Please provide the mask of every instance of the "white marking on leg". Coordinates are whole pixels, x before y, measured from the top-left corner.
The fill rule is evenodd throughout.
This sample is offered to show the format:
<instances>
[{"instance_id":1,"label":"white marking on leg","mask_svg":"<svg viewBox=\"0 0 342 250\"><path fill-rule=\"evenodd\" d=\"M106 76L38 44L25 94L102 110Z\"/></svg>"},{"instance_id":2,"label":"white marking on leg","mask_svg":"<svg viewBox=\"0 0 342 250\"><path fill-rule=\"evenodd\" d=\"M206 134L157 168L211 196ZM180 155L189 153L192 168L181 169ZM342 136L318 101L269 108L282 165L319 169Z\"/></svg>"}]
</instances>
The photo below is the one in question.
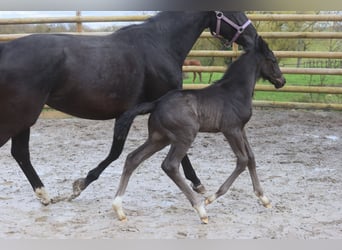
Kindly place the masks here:
<instances>
[{"instance_id":1,"label":"white marking on leg","mask_svg":"<svg viewBox=\"0 0 342 250\"><path fill-rule=\"evenodd\" d=\"M204 224L208 224L208 218L203 202L201 205L197 206L193 206L196 211L199 215L201 220Z\"/></svg>"},{"instance_id":2,"label":"white marking on leg","mask_svg":"<svg viewBox=\"0 0 342 250\"><path fill-rule=\"evenodd\" d=\"M272 205L271 205L269 200L266 196L262 196L258 198L261 200L261 201L264 207L268 208L272 208Z\"/></svg>"},{"instance_id":3,"label":"white marking on leg","mask_svg":"<svg viewBox=\"0 0 342 250\"><path fill-rule=\"evenodd\" d=\"M115 196L114 202L113 200L112 206L118 217L120 221L126 221L127 219L127 218L122 208L122 198L121 196L117 196L116 198Z\"/></svg>"},{"instance_id":4,"label":"white marking on leg","mask_svg":"<svg viewBox=\"0 0 342 250\"><path fill-rule=\"evenodd\" d=\"M43 205L47 205L50 204L51 200L44 187L40 188L35 189L35 193L36 195L39 199Z\"/></svg>"}]
</instances>

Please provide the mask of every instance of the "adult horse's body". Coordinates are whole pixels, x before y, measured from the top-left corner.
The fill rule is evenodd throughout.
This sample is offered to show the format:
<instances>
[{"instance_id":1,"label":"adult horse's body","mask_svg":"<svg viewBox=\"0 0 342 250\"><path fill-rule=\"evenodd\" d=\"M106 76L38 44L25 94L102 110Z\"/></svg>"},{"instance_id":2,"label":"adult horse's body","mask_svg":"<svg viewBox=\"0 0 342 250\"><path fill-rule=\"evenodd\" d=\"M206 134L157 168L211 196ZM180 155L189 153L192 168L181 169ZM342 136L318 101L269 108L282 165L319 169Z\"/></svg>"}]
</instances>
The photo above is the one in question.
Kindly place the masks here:
<instances>
[{"instance_id":1,"label":"adult horse's body","mask_svg":"<svg viewBox=\"0 0 342 250\"><path fill-rule=\"evenodd\" d=\"M156 99L170 90L180 88L182 84L182 65L189 51L203 30L207 28L227 39L234 39L245 48L253 46L256 31L242 12L231 12L217 13L209 11L207 12L163 12L138 25L127 26L108 36L79 36L46 34L29 36L0 45L0 147L10 139L12 140L11 153L20 166L43 204L49 204L51 200L46 193L42 182L30 162L29 145L30 128L36 121L45 103L58 110L81 118L103 120L118 117L127 109L139 103ZM77 180L74 184L74 193L72 198L76 197L92 182L97 179L103 170L121 154L124 142L113 139L112 147L108 156L84 178ZM186 155L182 162L186 176L190 179L195 187L201 187L200 181L197 177ZM234 25L223 22L227 18L246 29L239 37L235 36L240 33Z\"/></svg>"},{"instance_id":2,"label":"adult horse's body","mask_svg":"<svg viewBox=\"0 0 342 250\"><path fill-rule=\"evenodd\" d=\"M170 145L169 151L162 164L162 168L181 190L198 213L203 223L208 223L208 218L203 204L209 204L227 192L229 188L238 176L248 167L252 180L254 191L264 206L269 207L270 203L264 194L257 177L255 160L244 129L252 114L252 97L256 81L260 78L268 80L278 89L285 84L285 78L283 77L273 53L269 48L260 36L256 46L249 50L231 65L225 74L220 80L206 88L199 90L177 90L171 91L159 99L151 103L144 103L124 113L117 121L115 136L126 136L127 125L131 124L136 115L152 112L148 121L148 137L145 143L128 155L125 163L118 190L113 203L113 207L121 221L127 219L122 208L122 200L130 177L139 164L164 147ZM179 164L194 140L198 132L209 132L213 133L222 132L229 143L237 159L235 170L220 187L216 193L210 196L203 202L201 197L191 190L179 172Z\"/></svg>"}]
</instances>

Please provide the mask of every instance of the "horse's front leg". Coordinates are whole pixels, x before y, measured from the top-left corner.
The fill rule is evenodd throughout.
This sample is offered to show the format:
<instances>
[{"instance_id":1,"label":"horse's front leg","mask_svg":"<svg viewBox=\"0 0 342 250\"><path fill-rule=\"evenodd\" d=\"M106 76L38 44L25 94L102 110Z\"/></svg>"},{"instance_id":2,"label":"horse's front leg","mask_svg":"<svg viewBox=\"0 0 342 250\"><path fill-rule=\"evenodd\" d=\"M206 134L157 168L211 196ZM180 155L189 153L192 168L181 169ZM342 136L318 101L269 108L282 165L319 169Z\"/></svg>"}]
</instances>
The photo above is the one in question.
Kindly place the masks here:
<instances>
[{"instance_id":1,"label":"horse's front leg","mask_svg":"<svg viewBox=\"0 0 342 250\"><path fill-rule=\"evenodd\" d=\"M11 153L14 158L17 162L27 178L31 185L36 195L43 205L47 205L50 204L51 200L46 192L43 184L31 163L30 158L29 146L30 128L26 129L17 135L12 137Z\"/></svg>"}]
</instances>

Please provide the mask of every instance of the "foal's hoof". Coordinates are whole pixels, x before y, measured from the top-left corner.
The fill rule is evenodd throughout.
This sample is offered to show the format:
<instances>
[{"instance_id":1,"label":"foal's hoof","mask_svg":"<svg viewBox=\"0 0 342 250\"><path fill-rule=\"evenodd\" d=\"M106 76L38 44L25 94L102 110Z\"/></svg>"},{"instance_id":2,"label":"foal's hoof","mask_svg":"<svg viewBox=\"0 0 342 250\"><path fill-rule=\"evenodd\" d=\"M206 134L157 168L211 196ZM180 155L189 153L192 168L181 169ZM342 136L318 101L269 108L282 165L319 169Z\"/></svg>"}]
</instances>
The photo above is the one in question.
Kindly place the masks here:
<instances>
[{"instance_id":1,"label":"foal's hoof","mask_svg":"<svg viewBox=\"0 0 342 250\"><path fill-rule=\"evenodd\" d=\"M202 223L204 224L208 224L209 220L207 216L202 218L201 219Z\"/></svg>"},{"instance_id":2,"label":"foal's hoof","mask_svg":"<svg viewBox=\"0 0 342 250\"><path fill-rule=\"evenodd\" d=\"M215 199L216 201L217 196L216 198L216 194L214 194L206 198L204 203L206 204L204 205L208 205L211 204Z\"/></svg>"},{"instance_id":3,"label":"foal's hoof","mask_svg":"<svg viewBox=\"0 0 342 250\"><path fill-rule=\"evenodd\" d=\"M269 202L269 204L263 204L265 208L270 208L268 209L272 208L272 206Z\"/></svg>"},{"instance_id":4,"label":"foal's hoof","mask_svg":"<svg viewBox=\"0 0 342 250\"><path fill-rule=\"evenodd\" d=\"M197 185L199 186L193 186L195 185L191 184L193 190L198 193L201 194L205 194L206 192L206 191L205 187L201 184Z\"/></svg>"},{"instance_id":5,"label":"foal's hoof","mask_svg":"<svg viewBox=\"0 0 342 250\"><path fill-rule=\"evenodd\" d=\"M265 208L272 208L272 206L269 199L265 196L263 196L259 197L259 198L262 204Z\"/></svg>"}]
</instances>

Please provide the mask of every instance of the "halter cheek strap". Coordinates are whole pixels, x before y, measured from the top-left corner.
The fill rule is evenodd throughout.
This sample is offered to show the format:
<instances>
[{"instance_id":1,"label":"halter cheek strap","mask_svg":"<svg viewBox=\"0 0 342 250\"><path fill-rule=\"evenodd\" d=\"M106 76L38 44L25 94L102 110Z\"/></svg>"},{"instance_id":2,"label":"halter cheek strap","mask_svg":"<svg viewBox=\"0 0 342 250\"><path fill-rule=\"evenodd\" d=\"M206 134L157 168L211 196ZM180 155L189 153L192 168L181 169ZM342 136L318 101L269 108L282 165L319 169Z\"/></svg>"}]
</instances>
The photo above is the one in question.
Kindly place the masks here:
<instances>
[{"instance_id":1,"label":"halter cheek strap","mask_svg":"<svg viewBox=\"0 0 342 250\"><path fill-rule=\"evenodd\" d=\"M235 42L243 31L247 28L250 23L251 25L251 20L248 19L244 24L240 26L235 23L225 16L224 15L221 11L215 11L217 20L216 31L215 33L213 32L212 31L212 35L216 37L221 38L220 32L222 20L237 30L237 31L233 38L227 45L228 46Z\"/></svg>"}]
</instances>

